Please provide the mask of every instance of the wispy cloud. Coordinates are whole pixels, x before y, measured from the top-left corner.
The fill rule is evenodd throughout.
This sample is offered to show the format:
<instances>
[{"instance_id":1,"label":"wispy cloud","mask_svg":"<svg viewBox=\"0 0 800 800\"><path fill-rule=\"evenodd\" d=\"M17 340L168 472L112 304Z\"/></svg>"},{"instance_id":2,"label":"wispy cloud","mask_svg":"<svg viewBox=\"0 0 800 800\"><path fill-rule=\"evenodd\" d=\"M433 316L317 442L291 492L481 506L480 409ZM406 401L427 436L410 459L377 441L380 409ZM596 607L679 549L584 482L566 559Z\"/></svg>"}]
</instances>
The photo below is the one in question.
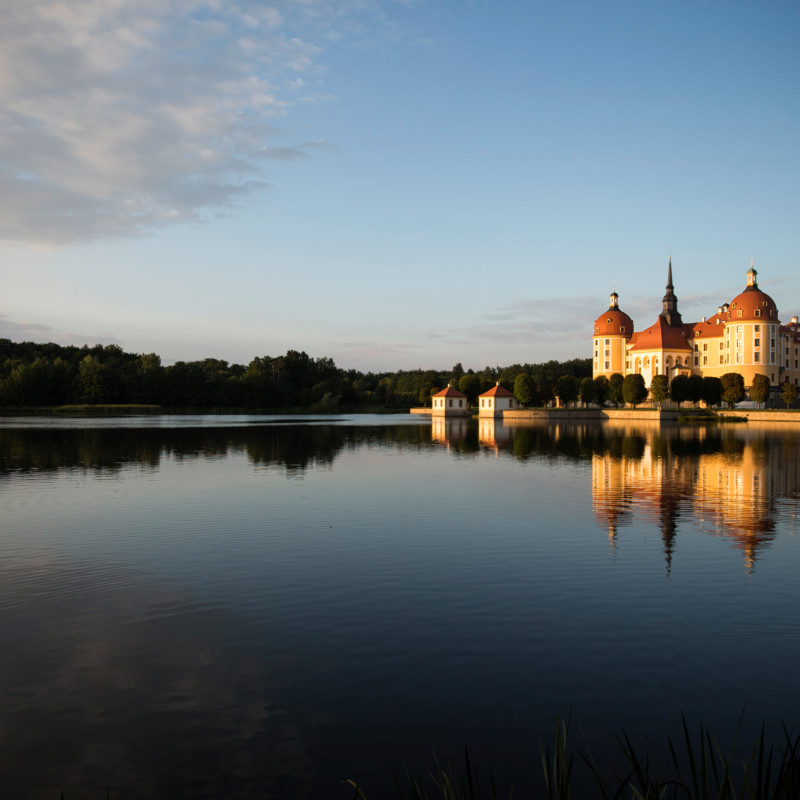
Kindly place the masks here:
<instances>
[{"instance_id":1,"label":"wispy cloud","mask_svg":"<svg viewBox=\"0 0 800 800\"><path fill-rule=\"evenodd\" d=\"M325 143L281 143L276 121L288 113L309 76L321 75L321 42L356 5L321 2L276 3L277 9L208 0L34 0L5 4L0 32L0 239L53 243L133 235L175 223L202 219L209 211L229 208L268 185L264 168L270 159L292 160L325 149ZM296 34L305 25L310 33L305 39Z\"/></svg>"},{"instance_id":2,"label":"wispy cloud","mask_svg":"<svg viewBox=\"0 0 800 800\"><path fill-rule=\"evenodd\" d=\"M112 335L107 333L90 335L82 334L76 334L59 331L48 325L32 322L14 322L0 315L0 338L10 339L14 341L53 342L63 345L82 345L88 342L94 343L122 345L122 342Z\"/></svg>"}]
</instances>

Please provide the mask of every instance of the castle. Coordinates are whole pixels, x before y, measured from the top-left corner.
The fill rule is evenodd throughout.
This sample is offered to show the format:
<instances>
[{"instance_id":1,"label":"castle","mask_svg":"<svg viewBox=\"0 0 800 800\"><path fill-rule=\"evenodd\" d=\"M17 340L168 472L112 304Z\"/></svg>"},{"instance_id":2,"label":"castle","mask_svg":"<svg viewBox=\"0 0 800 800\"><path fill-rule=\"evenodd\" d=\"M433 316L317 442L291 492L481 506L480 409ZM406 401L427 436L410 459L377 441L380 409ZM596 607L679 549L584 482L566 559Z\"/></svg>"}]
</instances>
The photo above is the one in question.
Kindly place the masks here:
<instances>
[{"instance_id":1,"label":"castle","mask_svg":"<svg viewBox=\"0 0 800 800\"><path fill-rule=\"evenodd\" d=\"M766 375L774 387L787 381L800 386L800 325L795 315L787 326L780 323L776 302L758 287L756 271L751 262L745 289L731 301L719 306L716 313L697 322L684 323L678 310L678 299L674 292L670 256L666 291L662 303L662 312L653 324L641 331L635 331L633 321L619 306L619 296L612 290L609 309L595 320L593 336L593 376L641 374L648 387L654 375L663 374L670 379L679 374L722 377L727 372L739 372L749 388L756 373Z\"/></svg>"}]
</instances>

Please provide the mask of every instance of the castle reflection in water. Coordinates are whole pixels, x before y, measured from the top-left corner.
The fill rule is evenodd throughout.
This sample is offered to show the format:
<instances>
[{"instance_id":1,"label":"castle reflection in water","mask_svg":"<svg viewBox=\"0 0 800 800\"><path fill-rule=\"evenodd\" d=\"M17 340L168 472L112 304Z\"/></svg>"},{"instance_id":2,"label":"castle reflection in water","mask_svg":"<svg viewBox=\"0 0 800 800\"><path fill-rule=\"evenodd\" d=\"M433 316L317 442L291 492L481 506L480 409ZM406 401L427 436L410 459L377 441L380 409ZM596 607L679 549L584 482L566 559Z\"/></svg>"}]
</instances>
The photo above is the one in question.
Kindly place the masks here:
<instances>
[{"instance_id":1,"label":"castle reflection in water","mask_svg":"<svg viewBox=\"0 0 800 800\"><path fill-rule=\"evenodd\" d=\"M654 422L583 424L516 424L512 426L490 419L475 421L433 419L432 439L457 454L478 451L498 455L504 453L523 459L558 456L591 461L591 486L594 514L599 526L607 532L612 550L623 528L637 520L654 525L662 536L667 572L671 569L679 520L688 517L704 532L724 538L743 553L746 569L751 571L761 551L770 545L780 530L793 536L797 531L798 497L800 493L800 430L784 425L667 426Z\"/></svg>"}]
</instances>

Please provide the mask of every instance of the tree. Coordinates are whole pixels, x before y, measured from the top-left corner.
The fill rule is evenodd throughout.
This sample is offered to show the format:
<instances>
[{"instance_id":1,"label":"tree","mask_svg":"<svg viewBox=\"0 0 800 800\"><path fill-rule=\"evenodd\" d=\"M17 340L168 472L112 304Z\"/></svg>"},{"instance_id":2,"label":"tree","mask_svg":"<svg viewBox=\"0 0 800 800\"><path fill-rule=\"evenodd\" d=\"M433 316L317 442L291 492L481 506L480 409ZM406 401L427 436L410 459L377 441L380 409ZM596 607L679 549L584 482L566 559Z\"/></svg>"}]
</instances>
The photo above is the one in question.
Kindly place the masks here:
<instances>
[{"instance_id":1,"label":"tree","mask_svg":"<svg viewBox=\"0 0 800 800\"><path fill-rule=\"evenodd\" d=\"M594 381L595 402L602 408L608 400L610 387L608 378L603 375L599 375Z\"/></svg>"},{"instance_id":2,"label":"tree","mask_svg":"<svg viewBox=\"0 0 800 800\"><path fill-rule=\"evenodd\" d=\"M620 403L624 402L623 389L624 377L619 373L613 373L609 380L609 387L608 398L610 402L614 403L615 407L619 407Z\"/></svg>"},{"instance_id":3,"label":"tree","mask_svg":"<svg viewBox=\"0 0 800 800\"><path fill-rule=\"evenodd\" d=\"M420 389L419 396L419 401L424 405L422 406L427 406L430 399L431 393L430 387L424 387Z\"/></svg>"},{"instance_id":4,"label":"tree","mask_svg":"<svg viewBox=\"0 0 800 800\"><path fill-rule=\"evenodd\" d=\"M702 397L703 381L702 376L695 374L691 374L688 379L688 395L687 399L696 406L701 401Z\"/></svg>"},{"instance_id":5,"label":"tree","mask_svg":"<svg viewBox=\"0 0 800 800\"><path fill-rule=\"evenodd\" d=\"M630 404L635 408L637 404L643 402L647 397L648 392L642 374L630 374L625 377L623 381L623 398L626 403Z\"/></svg>"},{"instance_id":6,"label":"tree","mask_svg":"<svg viewBox=\"0 0 800 800\"><path fill-rule=\"evenodd\" d=\"M466 374L460 361L453 366L450 377L450 385L455 388L459 385L460 379Z\"/></svg>"},{"instance_id":7,"label":"tree","mask_svg":"<svg viewBox=\"0 0 800 800\"><path fill-rule=\"evenodd\" d=\"M733 408L736 403L744 399L745 395L744 381L742 375L738 373L726 373L721 377L722 391L722 400L727 403L729 408Z\"/></svg>"},{"instance_id":8,"label":"tree","mask_svg":"<svg viewBox=\"0 0 800 800\"><path fill-rule=\"evenodd\" d=\"M77 395L82 403L98 403L107 402L108 370L94 355L86 355L80 363L77 378Z\"/></svg>"},{"instance_id":9,"label":"tree","mask_svg":"<svg viewBox=\"0 0 800 800\"><path fill-rule=\"evenodd\" d=\"M795 385L791 383L787 380L783 385L782 398L788 409L796 400L797 396L797 389Z\"/></svg>"},{"instance_id":10,"label":"tree","mask_svg":"<svg viewBox=\"0 0 800 800\"><path fill-rule=\"evenodd\" d=\"M578 381L572 375L563 375L556 381L555 393L562 405L567 406L568 404L576 401L578 397Z\"/></svg>"},{"instance_id":11,"label":"tree","mask_svg":"<svg viewBox=\"0 0 800 800\"><path fill-rule=\"evenodd\" d=\"M771 387L770 379L765 375L759 373L754 376L750 389L750 399L758 404L758 408L769 398Z\"/></svg>"},{"instance_id":12,"label":"tree","mask_svg":"<svg viewBox=\"0 0 800 800\"><path fill-rule=\"evenodd\" d=\"M660 408L664 400L669 399L669 382L667 376L662 374L654 376L651 381L650 392L652 399L659 404Z\"/></svg>"},{"instance_id":13,"label":"tree","mask_svg":"<svg viewBox=\"0 0 800 800\"><path fill-rule=\"evenodd\" d=\"M593 379L589 377L584 377L580 383L580 398L583 403L586 404L592 403L595 399L595 388Z\"/></svg>"},{"instance_id":14,"label":"tree","mask_svg":"<svg viewBox=\"0 0 800 800\"><path fill-rule=\"evenodd\" d=\"M459 381L458 386L459 390L467 396L467 401L469 405L477 405L477 399L481 391L481 382L479 376L473 373L469 373L462 376Z\"/></svg>"},{"instance_id":15,"label":"tree","mask_svg":"<svg viewBox=\"0 0 800 800\"><path fill-rule=\"evenodd\" d=\"M516 399L521 405L526 407L535 404L538 395L536 384L528 373L520 373L515 378L513 391Z\"/></svg>"},{"instance_id":16,"label":"tree","mask_svg":"<svg viewBox=\"0 0 800 800\"><path fill-rule=\"evenodd\" d=\"M672 380L670 384L670 397L677 405L680 410L681 403L689 399L689 377L684 374L677 374Z\"/></svg>"},{"instance_id":17,"label":"tree","mask_svg":"<svg viewBox=\"0 0 800 800\"><path fill-rule=\"evenodd\" d=\"M703 400L708 408L718 405L721 401L722 395L722 384L718 377L708 376L703 378Z\"/></svg>"}]
</instances>

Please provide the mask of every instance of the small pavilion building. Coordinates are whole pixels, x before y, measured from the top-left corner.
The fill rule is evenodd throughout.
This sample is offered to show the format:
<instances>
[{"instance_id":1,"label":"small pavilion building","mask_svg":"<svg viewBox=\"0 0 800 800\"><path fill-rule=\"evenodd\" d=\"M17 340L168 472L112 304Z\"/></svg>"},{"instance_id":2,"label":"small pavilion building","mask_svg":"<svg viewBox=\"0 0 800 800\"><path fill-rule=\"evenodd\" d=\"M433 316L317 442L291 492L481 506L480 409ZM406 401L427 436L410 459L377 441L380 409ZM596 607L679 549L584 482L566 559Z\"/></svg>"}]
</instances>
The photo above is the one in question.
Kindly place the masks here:
<instances>
[{"instance_id":1,"label":"small pavilion building","mask_svg":"<svg viewBox=\"0 0 800 800\"><path fill-rule=\"evenodd\" d=\"M495 418L503 416L503 411L519 407L512 392L501 386L498 380L497 384L488 391L479 396L479 417L491 417Z\"/></svg>"},{"instance_id":2,"label":"small pavilion building","mask_svg":"<svg viewBox=\"0 0 800 800\"><path fill-rule=\"evenodd\" d=\"M437 393L432 396L432 416L465 416L469 413L468 408L467 396L463 393L453 388L448 384L447 388Z\"/></svg>"}]
</instances>

